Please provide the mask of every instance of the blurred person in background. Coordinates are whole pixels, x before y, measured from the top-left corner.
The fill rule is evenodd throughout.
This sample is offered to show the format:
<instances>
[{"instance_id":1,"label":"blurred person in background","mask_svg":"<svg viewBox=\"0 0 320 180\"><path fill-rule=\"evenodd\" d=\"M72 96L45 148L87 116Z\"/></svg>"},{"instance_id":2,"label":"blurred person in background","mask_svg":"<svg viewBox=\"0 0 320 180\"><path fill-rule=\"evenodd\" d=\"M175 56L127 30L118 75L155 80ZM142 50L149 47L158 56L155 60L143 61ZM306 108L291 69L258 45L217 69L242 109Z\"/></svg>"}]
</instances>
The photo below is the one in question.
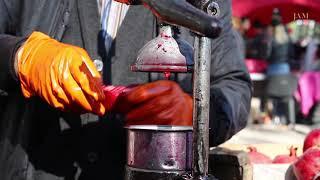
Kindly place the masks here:
<instances>
[{"instance_id":1,"label":"blurred person in background","mask_svg":"<svg viewBox=\"0 0 320 180\"><path fill-rule=\"evenodd\" d=\"M290 67L288 62L289 60L289 56L290 40L284 24L282 24L281 16L279 11L276 8L273 13L272 22L272 35L270 47L270 51L267 58L269 63L267 71L267 75L272 75L289 74L290 72Z\"/></svg>"},{"instance_id":2,"label":"blurred person in background","mask_svg":"<svg viewBox=\"0 0 320 180\"><path fill-rule=\"evenodd\" d=\"M313 69L311 70L316 71L320 71L320 44L318 44L317 47L317 49L313 65Z\"/></svg>"},{"instance_id":3,"label":"blurred person in background","mask_svg":"<svg viewBox=\"0 0 320 180\"><path fill-rule=\"evenodd\" d=\"M307 41L306 50L305 55L304 53L304 58L301 64L302 68L302 71L306 72L310 71L314 71L318 69L319 67L319 45L318 40L312 38L308 38L304 41Z\"/></svg>"},{"instance_id":4,"label":"blurred person in background","mask_svg":"<svg viewBox=\"0 0 320 180\"><path fill-rule=\"evenodd\" d=\"M249 29L250 25L249 20L245 20L244 18L232 17L233 26L235 30L234 33L237 40L238 45L240 48L241 54L241 58L244 59L245 59L246 55L246 39L245 34L248 29Z\"/></svg>"},{"instance_id":5,"label":"blurred person in background","mask_svg":"<svg viewBox=\"0 0 320 180\"><path fill-rule=\"evenodd\" d=\"M269 30L266 26L261 24L259 21L255 21L253 25L254 28L253 29L250 36L252 37L247 44L248 44L247 51L247 58L250 58L258 60L267 60L271 50L271 40L272 38Z\"/></svg>"},{"instance_id":6,"label":"blurred person in background","mask_svg":"<svg viewBox=\"0 0 320 180\"><path fill-rule=\"evenodd\" d=\"M295 124L295 109L293 108L294 104L293 95L296 89L296 78L291 74L289 62L289 54L291 43L290 38L285 26L282 22L282 18L278 9L274 9L273 11L271 27L270 28L271 37L270 46L270 51L267 58L268 62L267 73L266 96L272 100L267 106L268 110L273 118L273 123L278 124Z\"/></svg>"}]
</instances>

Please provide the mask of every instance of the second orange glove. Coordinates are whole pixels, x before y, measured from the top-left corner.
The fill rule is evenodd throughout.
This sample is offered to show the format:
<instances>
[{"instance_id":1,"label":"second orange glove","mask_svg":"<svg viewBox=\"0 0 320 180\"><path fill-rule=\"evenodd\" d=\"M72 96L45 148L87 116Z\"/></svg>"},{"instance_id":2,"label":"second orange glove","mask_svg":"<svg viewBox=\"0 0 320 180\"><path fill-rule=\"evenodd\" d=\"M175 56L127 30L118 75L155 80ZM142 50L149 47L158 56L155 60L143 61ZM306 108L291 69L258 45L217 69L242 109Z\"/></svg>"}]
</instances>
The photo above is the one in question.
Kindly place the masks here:
<instances>
[{"instance_id":1,"label":"second orange glove","mask_svg":"<svg viewBox=\"0 0 320 180\"><path fill-rule=\"evenodd\" d=\"M119 112L125 114L126 118L126 125L169 125L192 126L192 115L193 107L192 98L181 89L178 84L172 81L162 80L144 84L138 85L123 92L119 94L118 98L117 98L113 107L113 111Z\"/></svg>"},{"instance_id":2,"label":"second orange glove","mask_svg":"<svg viewBox=\"0 0 320 180\"><path fill-rule=\"evenodd\" d=\"M23 95L28 98L32 96L38 95L52 106L61 110L70 110L78 112L92 112L99 115L103 115L109 105L105 105L106 101L102 89L102 80L100 75L86 51L78 47L61 43L40 32L33 32L22 47L18 57L18 67L17 69Z\"/></svg>"}]
</instances>

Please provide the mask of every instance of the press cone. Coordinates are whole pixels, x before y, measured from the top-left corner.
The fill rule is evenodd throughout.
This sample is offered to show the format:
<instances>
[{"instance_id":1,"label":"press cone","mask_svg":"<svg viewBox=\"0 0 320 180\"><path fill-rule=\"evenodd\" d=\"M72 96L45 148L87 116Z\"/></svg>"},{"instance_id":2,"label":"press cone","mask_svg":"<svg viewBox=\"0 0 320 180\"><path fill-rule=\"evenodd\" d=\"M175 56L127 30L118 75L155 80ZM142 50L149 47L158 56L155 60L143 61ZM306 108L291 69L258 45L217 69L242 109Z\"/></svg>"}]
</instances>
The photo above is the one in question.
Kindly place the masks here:
<instances>
[{"instance_id":1,"label":"press cone","mask_svg":"<svg viewBox=\"0 0 320 180\"><path fill-rule=\"evenodd\" d=\"M174 38L173 39L172 30L170 26L163 26L160 30L159 36L152 40L147 43L138 53L137 59L135 63L131 67L131 71L154 72L188 72L189 69L186 58L180 52L178 44Z\"/></svg>"}]
</instances>

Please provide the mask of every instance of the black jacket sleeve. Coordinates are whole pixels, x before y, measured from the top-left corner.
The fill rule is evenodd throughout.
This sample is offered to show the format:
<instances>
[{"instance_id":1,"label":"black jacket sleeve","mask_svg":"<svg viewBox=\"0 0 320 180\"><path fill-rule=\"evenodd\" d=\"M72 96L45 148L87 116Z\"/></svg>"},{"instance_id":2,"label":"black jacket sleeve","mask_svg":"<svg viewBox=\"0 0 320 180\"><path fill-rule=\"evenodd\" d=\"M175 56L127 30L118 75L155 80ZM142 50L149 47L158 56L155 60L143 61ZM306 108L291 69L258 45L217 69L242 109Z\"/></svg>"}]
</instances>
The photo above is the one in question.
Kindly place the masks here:
<instances>
[{"instance_id":1,"label":"black jacket sleeve","mask_svg":"<svg viewBox=\"0 0 320 180\"><path fill-rule=\"evenodd\" d=\"M17 0L8 1L4 0L0 0L0 92L9 92L14 89L18 87L18 82L16 76L14 72L14 62L15 54L17 50L25 39L19 37L13 36L15 35L14 30L16 19L15 13L18 8Z\"/></svg>"},{"instance_id":2,"label":"black jacket sleeve","mask_svg":"<svg viewBox=\"0 0 320 180\"><path fill-rule=\"evenodd\" d=\"M242 56L240 51L239 44L236 39L235 33L231 29L228 33L224 33L217 39L212 41L212 50L211 73L211 85L210 92L211 96L210 101L210 145L215 146L224 142L230 138L236 133L245 127L247 122L248 116L250 109L250 104L252 92L252 87L250 78Z\"/></svg>"},{"instance_id":3,"label":"black jacket sleeve","mask_svg":"<svg viewBox=\"0 0 320 180\"><path fill-rule=\"evenodd\" d=\"M0 90L8 93L13 90L19 87L18 81L16 75L14 71L14 63L15 55L17 50L25 39L14 36L4 34L0 34L0 86Z\"/></svg>"}]
</instances>

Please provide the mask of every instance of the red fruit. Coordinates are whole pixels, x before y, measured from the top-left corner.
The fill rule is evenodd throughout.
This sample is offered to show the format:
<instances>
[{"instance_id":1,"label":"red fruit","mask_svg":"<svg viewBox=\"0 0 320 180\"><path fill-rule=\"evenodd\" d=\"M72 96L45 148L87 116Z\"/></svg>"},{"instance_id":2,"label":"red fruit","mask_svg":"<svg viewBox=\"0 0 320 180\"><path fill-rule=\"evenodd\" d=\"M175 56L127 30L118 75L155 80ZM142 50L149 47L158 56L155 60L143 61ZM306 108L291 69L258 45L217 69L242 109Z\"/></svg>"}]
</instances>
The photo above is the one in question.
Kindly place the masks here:
<instances>
[{"instance_id":1,"label":"red fruit","mask_svg":"<svg viewBox=\"0 0 320 180\"><path fill-rule=\"evenodd\" d=\"M256 147L250 146L248 147L249 151L249 158L251 162L251 163L256 164L267 164L272 163L272 159L267 156L259 152L258 153Z\"/></svg>"},{"instance_id":2,"label":"red fruit","mask_svg":"<svg viewBox=\"0 0 320 180\"><path fill-rule=\"evenodd\" d=\"M293 169L294 173L296 176L297 180L319 180L320 178L320 148L318 147L314 147L308 149L293 165Z\"/></svg>"},{"instance_id":3,"label":"red fruit","mask_svg":"<svg viewBox=\"0 0 320 180\"><path fill-rule=\"evenodd\" d=\"M303 152L304 152L309 148L315 146L320 146L320 129L315 129L311 131L306 137L304 141Z\"/></svg>"},{"instance_id":4,"label":"red fruit","mask_svg":"<svg viewBox=\"0 0 320 180\"><path fill-rule=\"evenodd\" d=\"M279 155L275 157L272 163L279 164L292 163L296 161L297 160L297 156L296 151L297 153L297 147L290 146L292 147L290 147L290 151L289 155Z\"/></svg>"}]
</instances>

